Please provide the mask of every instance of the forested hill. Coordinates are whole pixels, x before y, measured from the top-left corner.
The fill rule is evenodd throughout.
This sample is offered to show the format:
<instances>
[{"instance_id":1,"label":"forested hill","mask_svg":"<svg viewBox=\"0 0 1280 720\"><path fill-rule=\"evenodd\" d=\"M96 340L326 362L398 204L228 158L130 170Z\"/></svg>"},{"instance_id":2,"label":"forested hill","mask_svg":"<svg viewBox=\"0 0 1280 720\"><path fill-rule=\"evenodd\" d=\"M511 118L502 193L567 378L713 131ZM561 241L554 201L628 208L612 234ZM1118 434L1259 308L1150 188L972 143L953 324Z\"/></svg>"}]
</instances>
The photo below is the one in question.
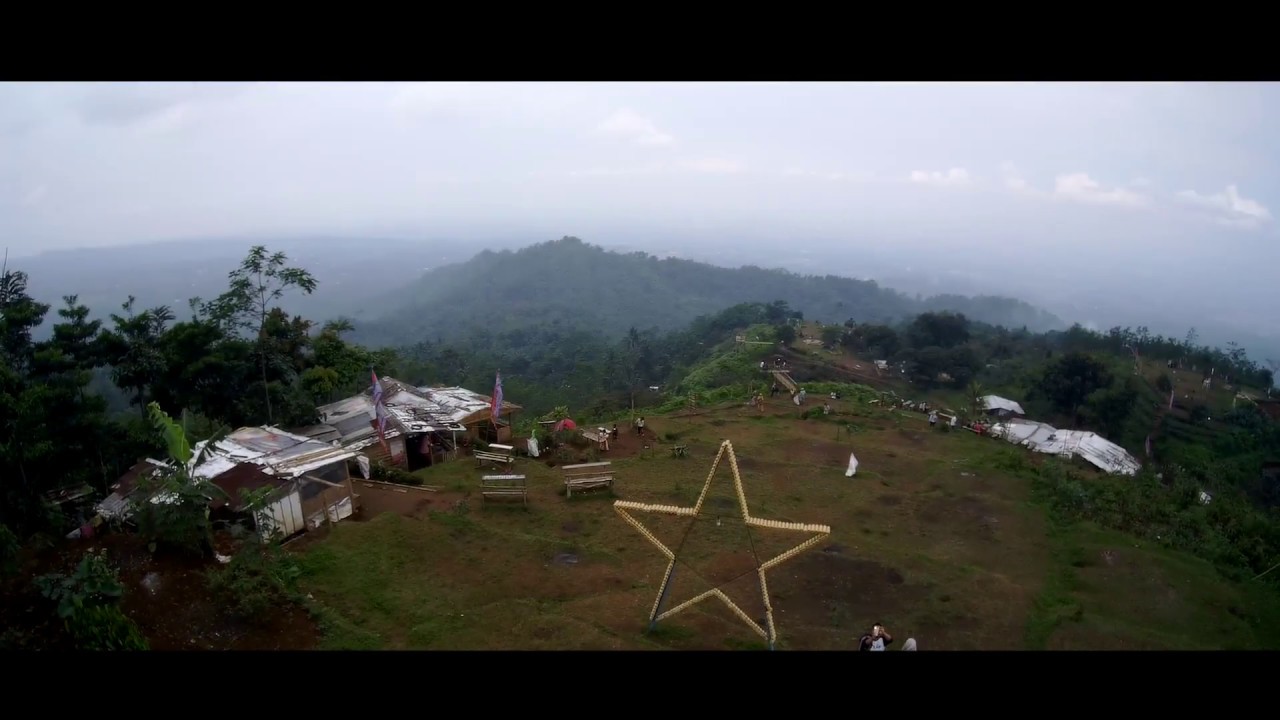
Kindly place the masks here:
<instances>
[{"instance_id":1,"label":"forested hill","mask_svg":"<svg viewBox=\"0 0 1280 720\"><path fill-rule=\"evenodd\" d=\"M946 295L918 300L872 282L836 276L808 276L757 267L726 268L682 259L661 259L642 253L613 253L569 237L513 251L483 252L466 262L434 270L386 300L384 312L358 324L356 340L371 345L405 345L420 341L452 340L481 328L497 332L545 322L588 329L619 337L632 327L669 330L685 326L695 318L744 302L770 302L780 299L809 318L830 322L893 322L928 310L951 310L988 324L1042 331L1064 328L1062 320L1024 302L1007 298Z\"/></svg>"}]
</instances>

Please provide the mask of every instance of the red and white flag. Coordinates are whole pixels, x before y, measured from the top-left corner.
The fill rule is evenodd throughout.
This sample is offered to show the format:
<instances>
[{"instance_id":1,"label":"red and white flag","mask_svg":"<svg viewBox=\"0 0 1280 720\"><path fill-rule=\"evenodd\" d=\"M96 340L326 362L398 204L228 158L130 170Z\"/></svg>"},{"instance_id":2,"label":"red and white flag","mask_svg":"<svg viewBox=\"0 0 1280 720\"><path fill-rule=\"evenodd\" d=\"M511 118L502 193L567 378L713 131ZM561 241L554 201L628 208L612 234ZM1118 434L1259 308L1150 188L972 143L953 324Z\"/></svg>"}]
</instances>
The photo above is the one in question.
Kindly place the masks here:
<instances>
[{"instance_id":1,"label":"red and white flag","mask_svg":"<svg viewBox=\"0 0 1280 720\"><path fill-rule=\"evenodd\" d=\"M500 417L503 400L503 390L500 372L497 372L495 379L495 384L491 400L491 421L497 426Z\"/></svg>"},{"instance_id":2,"label":"red and white flag","mask_svg":"<svg viewBox=\"0 0 1280 720\"><path fill-rule=\"evenodd\" d=\"M373 401L375 414L378 424L379 441L386 447L385 430L388 413L384 401L384 389L376 373L371 371L372 377Z\"/></svg>"}]
</instances>

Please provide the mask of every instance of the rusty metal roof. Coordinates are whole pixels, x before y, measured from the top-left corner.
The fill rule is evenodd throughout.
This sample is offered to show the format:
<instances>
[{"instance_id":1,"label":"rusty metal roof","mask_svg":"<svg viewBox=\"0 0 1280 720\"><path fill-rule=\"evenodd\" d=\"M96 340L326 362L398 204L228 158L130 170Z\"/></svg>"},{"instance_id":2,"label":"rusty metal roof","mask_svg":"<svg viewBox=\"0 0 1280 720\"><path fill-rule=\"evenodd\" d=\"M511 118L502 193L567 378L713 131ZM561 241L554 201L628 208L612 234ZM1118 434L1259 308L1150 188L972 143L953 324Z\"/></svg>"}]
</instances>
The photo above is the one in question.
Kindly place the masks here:
<instances>
[{"instance_id":1,"label":"rusty metal roof","mask_svg":"<svg viewBox=\"0 0 1280 720\"><path fill-rule=\"evenodd\" d=\"M279 487L289 483L288 479L267 474L258 466L251 463L241 463L213 478L211 482L225 492L230 500L215 498L210 504L210 508L217 509L229 503L234 511L242 510L241 490L251 491L266 487Z\"/></svg>"}]
</instances>

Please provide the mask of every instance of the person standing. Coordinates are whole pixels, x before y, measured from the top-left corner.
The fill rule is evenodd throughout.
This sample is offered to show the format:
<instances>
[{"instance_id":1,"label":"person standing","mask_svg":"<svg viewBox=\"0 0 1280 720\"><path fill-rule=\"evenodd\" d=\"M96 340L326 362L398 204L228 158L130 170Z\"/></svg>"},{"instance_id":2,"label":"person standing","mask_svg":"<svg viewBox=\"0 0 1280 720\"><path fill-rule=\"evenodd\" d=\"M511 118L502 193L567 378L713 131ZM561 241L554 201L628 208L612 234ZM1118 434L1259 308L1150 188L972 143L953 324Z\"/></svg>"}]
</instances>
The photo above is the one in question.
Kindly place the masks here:
<instances>
[{"instance_id":1,"label":"person standing","mask_svg":"<svg viewBox=\"0 0 1280 720\"><path fill-rule=\"evenodd\" d=\"M643 416L639 416L636 420L636 427L637 435L642 436L644 432L645 420Z\"/></svg>"}]
</instances>

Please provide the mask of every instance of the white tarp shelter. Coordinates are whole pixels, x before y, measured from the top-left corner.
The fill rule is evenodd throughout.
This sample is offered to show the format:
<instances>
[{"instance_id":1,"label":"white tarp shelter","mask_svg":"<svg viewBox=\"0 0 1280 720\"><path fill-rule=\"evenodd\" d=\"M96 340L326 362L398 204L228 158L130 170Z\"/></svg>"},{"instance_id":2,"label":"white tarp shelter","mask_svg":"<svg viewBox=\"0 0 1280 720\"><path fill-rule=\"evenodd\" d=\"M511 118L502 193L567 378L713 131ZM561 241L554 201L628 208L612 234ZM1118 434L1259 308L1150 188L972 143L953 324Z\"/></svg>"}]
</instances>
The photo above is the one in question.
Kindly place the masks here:
<instances>
[{"instance_id":1,"label":"white tarp shelter","mask_svg":"<svg viewBox=\"0 0 1280 720\"><path fill-rule=\"evenodd\" d=\"M997 412L1010 413L1020 415L1026 415L1023 409L1017 402L994 395L988 395L981 398L983 405L983 409L989 412Z\"/></svg>"},{"instance_id":2,"label":"white tarp shelter","mask_svg":"<svg viewBox=\"0 0 1280 720\"><path fill-rule=\"evenodd\" d=\"M1141 467L1138 461L1123 448L1090 431L1060 430L1041 422L1017 419L993 425L990 431L991 435L1038 452L1070 458L1079 457L1106 472L1113 474L1135 475Z\"/></svg>"}]
</instances>

